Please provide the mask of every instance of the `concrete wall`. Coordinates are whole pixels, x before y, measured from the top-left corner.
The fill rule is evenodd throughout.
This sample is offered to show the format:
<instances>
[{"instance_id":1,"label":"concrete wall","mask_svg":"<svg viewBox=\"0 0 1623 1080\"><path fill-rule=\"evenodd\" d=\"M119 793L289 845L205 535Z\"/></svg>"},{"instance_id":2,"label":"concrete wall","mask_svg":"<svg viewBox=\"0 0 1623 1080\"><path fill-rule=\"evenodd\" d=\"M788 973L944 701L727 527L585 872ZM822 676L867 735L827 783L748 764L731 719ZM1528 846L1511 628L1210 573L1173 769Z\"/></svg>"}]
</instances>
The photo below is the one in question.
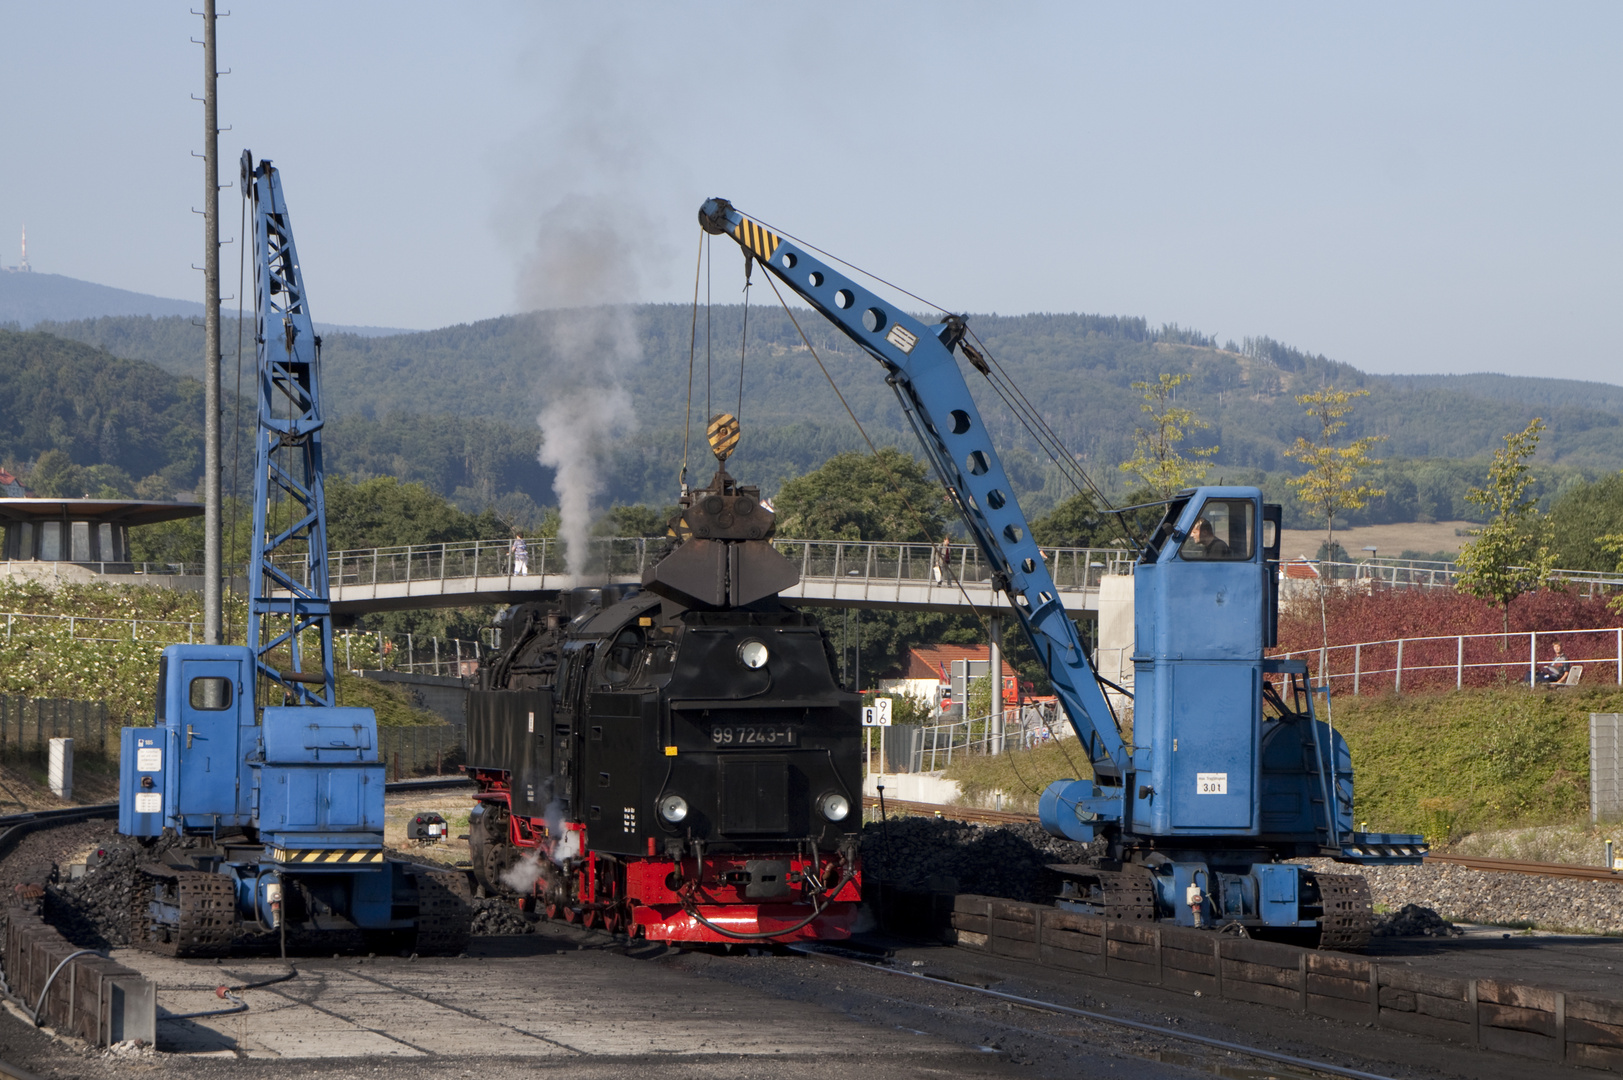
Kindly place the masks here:
<instances>
[{"instance_id":1,"label":"concrete wall","mask_svg":"<svg viewBox=\"0 0 1623 1080\"><path fill-rule=\"evenodd\" d=\"M439 716L460 729L466 725L466 683L462 679L446 676L366 670L356 673L364 678L397 685L406 691L415 705Z\"/></svg>"}]
</instances>

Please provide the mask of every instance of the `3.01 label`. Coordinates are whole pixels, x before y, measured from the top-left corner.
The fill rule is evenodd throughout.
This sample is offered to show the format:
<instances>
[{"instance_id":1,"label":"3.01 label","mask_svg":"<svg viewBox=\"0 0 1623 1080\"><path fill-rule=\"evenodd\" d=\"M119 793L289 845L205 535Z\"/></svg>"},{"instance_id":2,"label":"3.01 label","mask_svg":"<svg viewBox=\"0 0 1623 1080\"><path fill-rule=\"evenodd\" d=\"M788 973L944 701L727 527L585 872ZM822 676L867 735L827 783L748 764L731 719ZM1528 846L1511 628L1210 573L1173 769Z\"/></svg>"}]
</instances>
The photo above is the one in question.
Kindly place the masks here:
<instances>
[{"instance_id":1,"label":"3.01 label","mask_svg":"<svg viewBox=\"0 0 1623 1080\"><path fill-rule=\"evenodd\" d=\"M1206 795L1215 794L1222 795L1227 793L1227 777L1226 773L1197 773L1197 794Z\"/></svg>"}]
</instances>

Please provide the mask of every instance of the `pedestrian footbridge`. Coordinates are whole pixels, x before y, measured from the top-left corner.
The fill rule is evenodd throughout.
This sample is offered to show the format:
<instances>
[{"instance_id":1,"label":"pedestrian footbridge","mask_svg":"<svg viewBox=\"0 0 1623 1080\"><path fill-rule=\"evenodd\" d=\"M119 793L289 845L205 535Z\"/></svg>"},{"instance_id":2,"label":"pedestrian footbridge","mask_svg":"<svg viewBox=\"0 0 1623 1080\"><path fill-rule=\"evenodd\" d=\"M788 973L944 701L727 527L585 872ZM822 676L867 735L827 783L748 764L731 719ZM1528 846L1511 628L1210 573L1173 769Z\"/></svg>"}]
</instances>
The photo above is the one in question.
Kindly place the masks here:
<instances>
[{"instance_id":1,"label":"pedestrian footbridge","mask_svg":"<svg viewBox=\"0 0 1623 1080\"><path fill-rule=\"evenodd\" d=\"M330 552L330 592L334 614L356 615L380 611L522 602L579 586L641 584L645 569L665 551L665 539L591 539L586 570L577 576L567 573L562 543L554 538L528 541L528 573L516 573L508 541L482 541ZM993 588L990 568L974 545L951 545L946 574L938 571L937 549L928 544L778 540L773 545L801 569L800 584L780 594L786 601L807 606L847 606L901 610L942 611L996 606L1007 601ZM1043 552L1065 608L1078 614L1096 612L1101 578L1129 572L1134 553L1120 548L1043 548ZM303 560L276 560L279 567L295 577L304 574Z\"/></svg>"}]
</instances>

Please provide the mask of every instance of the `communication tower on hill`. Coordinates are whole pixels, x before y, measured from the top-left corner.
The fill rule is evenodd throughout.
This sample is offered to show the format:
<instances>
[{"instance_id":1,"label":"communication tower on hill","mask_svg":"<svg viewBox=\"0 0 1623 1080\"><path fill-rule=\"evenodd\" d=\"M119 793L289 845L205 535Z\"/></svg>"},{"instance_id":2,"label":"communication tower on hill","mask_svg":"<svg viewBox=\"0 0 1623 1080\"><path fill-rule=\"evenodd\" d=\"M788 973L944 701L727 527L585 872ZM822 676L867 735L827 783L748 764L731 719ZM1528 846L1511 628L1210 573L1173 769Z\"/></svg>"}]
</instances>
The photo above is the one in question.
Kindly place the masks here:
<instances>
[{"instance_id":1,"label":"communication tower on hill","mask_svg":"<svg viewBox=\"0 0 1623 1080\"><path fill-rule=\"evenodd\" d=\"M21 244L21 259L18 268L19 272L31 272L31 267L28 261L26 239L26 226L24 225L22 229Z\"/></svg>"}]
</instances>

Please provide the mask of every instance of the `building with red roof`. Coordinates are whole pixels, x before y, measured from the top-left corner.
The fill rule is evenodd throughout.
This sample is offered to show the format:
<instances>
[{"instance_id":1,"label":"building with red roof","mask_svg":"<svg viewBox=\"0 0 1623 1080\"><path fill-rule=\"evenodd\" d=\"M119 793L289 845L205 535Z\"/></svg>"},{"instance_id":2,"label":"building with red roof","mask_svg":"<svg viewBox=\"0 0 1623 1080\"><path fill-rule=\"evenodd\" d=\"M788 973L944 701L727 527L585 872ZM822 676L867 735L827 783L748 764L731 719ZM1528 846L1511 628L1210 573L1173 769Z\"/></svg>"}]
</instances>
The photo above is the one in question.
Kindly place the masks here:
<instances>
[{"instance_id":1,"label":"building with red roof","mask_svg":"<svg viewBox=\"0 0 1623 1080\"><path fill-rule=\"evenodd\" d=\"M962 660L986 663L990 657L986 646L937 644L911 647L908 651L901 671L879 681L880 693L906 694L936 705L950 695L953 662ZM1018 698L1017 672L1004 658L1002 665L1004 702L1011 704Z\"/></svg>"}]
</instances>

